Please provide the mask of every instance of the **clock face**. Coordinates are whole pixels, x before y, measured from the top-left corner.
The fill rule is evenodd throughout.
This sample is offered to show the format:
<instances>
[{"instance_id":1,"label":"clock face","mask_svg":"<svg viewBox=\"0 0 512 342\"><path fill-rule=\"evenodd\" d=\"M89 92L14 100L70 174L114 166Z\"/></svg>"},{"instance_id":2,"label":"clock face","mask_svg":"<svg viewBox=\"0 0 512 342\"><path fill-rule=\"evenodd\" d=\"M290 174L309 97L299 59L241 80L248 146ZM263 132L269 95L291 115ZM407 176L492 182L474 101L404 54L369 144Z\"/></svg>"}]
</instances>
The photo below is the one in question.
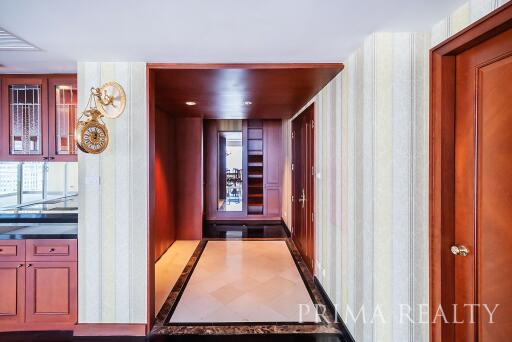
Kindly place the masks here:
<instances>
[{"instance_id":1,"label":"clock face","mask_svg":"<svg viewBox=\"0 0 512 342\"><path fill-rule=\"evenodd\" d=\"M81 146L86 152L95 154L100 153L105 150L108 145L108 134L104 126L98 123L89 123L85 125L82 131L81 138Z\"/></svg>"}]
</instances>

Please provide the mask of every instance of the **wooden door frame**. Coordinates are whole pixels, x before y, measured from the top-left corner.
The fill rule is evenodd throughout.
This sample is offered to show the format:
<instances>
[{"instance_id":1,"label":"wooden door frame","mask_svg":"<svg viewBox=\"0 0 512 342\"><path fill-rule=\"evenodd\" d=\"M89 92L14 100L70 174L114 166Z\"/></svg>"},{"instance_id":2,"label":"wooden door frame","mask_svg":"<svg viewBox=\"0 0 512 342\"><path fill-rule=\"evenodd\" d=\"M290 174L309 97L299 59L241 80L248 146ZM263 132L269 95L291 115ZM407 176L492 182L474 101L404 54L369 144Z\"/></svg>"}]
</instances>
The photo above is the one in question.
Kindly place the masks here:
<instances>
[{"instance_id":1,"label":"wooden door frame","mask_svg":"<svg viewBox=\"0 0 512 342\"><path fill-rule=\"evenodd\" d=\"M343 68L343 64L337 63L146 63L146 101L148 145L148 189L153 189L154 183L155 141L155 91L156 84L155 79L155 72L164 69L220 69L233 68L256 69L290 69L329 68L335 65L341 66L340 73ZM149 334L155 321L154 302L155 269L154 264L155 259L153 246L154 242L155 210L155 199L154 191L148 190L148 201L147 205L148 215L147 250L147 290L146 303L147 307L146 326L146 334Z\"/></svg>"},{"instance_id":2,"label":"wooden door frame","mask_svg":"<svg viewBox=\"0 0 512 342\"><path fill-rule=\"evenodd\" d=\"M512 28L512 2L509 2L438 45L430 50L430 101L429 164L429 229L430 247L429 254L430 262L429 279L430 295L430 342L454 341L454 324L442 324L439 318L434 323L434 317L441 304L448 321L453 316L452 303L454 303L454 259L447 253L454 240L455 148L454 134L455 122L455 92L456 88L455 61L457 55L507 30Z\"/></svg>"}]
</instances>

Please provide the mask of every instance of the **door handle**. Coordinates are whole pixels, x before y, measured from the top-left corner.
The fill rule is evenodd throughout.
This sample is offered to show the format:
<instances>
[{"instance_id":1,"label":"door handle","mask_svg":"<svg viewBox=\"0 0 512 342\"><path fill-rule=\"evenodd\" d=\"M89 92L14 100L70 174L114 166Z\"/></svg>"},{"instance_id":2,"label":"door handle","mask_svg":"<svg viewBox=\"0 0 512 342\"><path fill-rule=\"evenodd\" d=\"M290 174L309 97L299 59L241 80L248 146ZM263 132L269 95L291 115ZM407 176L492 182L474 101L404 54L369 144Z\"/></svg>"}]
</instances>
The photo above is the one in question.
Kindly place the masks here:
<instances>
[{"instance_id":1,"label":"door handle","mask_svg":"<svg viewBox=\"0 0 512 342\"><path fill-rule=\"evenodd\" d=\"M460 246L454 245L450 248L451 253L456 256L462 256L464 257L468 255L469 253L469 252L468 248L463 245L458 245Z\"/></svg>"},{"instance_id":2,"label":"door handle","mask_svg":"<svg viewBox=\"0 0 512 342\"><path fill-rule=\"evenodd\" d=\"M301 202L302 206L303 209L304 207L304 203L306 200L305 196L305 192L303 188L302 190L301 199L300 197L298 201Z\"/></svg>"}]
</instances>

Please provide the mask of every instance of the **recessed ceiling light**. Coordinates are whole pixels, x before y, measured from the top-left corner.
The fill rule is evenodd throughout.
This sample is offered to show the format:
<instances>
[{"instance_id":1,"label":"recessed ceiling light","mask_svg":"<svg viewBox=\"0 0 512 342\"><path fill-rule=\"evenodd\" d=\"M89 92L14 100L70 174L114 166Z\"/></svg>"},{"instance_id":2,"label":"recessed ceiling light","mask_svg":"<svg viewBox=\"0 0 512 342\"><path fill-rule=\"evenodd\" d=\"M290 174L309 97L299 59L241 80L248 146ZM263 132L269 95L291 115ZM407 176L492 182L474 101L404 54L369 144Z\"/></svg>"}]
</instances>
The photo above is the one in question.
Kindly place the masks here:
<instances>
[{"instance_id":1,"label":"recessed ceiling light","mask_svg":"<svg viewBox=\"0 0 512 342\"><path fill-rule=\"evenodd\" d=\"M192 101L188 101L184 103L189 106L193 106L196 105L196 102Z\"/></svg>"},{"instance_id":2,"label":"recessed ceiling light","mask_svg":"<svg viewBox=\"0 0 512 342\"><path fill-rule=\"evenodd\" d=\"M246 105L250 105L253 103L250 101L245 101L244 104Z\"/></svg>"}]
</instances>

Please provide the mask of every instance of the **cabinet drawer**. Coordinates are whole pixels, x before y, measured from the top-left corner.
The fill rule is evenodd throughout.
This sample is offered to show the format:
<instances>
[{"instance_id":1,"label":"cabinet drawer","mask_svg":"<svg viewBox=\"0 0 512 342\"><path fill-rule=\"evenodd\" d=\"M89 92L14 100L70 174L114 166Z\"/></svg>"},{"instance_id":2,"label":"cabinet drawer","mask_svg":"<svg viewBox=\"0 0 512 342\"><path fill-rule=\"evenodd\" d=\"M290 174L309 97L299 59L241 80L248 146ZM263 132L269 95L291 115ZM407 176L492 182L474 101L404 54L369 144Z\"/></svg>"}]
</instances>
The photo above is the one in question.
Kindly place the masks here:
<instances>
[{"instance_id":1,"label":"cabinet drawer","mask_svg":"<svg viewBox=\"0 0 512 342\"><path fill-rule=\"evenodd\" d=\"M26 240L26 261L77 261L77 240L73 239L44 239L42 240Z\"/></svg>"},{"instance_id":2,"label":"cabinet drawer","mask_svg":"<svg viewBox=\"0 0 512 342\"><path fill-rule=\"evenodd\" d=\"M25 261L25 240L0 240L0 261Z\"/></svg>"}]
</instances>

